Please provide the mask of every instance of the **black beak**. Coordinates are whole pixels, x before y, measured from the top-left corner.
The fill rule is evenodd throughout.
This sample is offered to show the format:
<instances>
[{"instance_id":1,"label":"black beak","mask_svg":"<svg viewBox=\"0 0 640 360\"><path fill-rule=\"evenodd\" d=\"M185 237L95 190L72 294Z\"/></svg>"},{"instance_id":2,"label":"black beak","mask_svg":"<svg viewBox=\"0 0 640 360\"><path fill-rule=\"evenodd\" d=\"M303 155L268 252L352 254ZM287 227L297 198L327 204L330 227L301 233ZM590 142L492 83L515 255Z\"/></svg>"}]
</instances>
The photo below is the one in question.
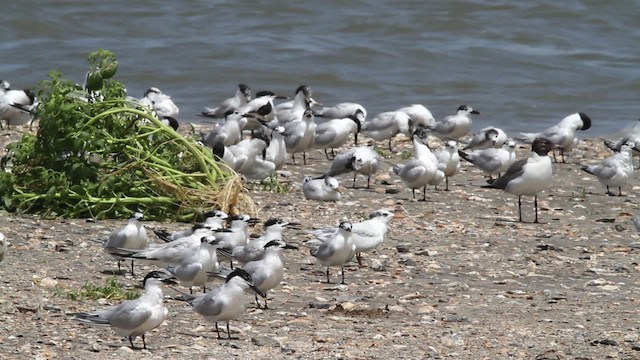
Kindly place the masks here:
<instances>
[{"instance_id":1,"label":"black beak","mask_svg":"<svg viewBox=\"0 0 640 360\"><path fill-rule=\"evenodd\" d=\"M474 114L480 114L477 110L473 110L469 113Z\"/></svg>"},{"instance_id":2,"label":"black beak","mask_svg":"<svg viewBox=\"0 0 640 360\"><path fill-rule=\"evenodd\" d=\"M171 277L163 279L160 281L165 284L172 285L176 285L179 283L175 280L178 280L174 277Z\"/></svg>"},{"instance_id":3,"label":"black beak","mask_svg":"<svg viewBox=\"0 0 640 360\"><path fill-rule=\"evenodd\" d=\"M286 96L275 96L275 99L278 99L289 100L290 98Z\"/></svg>"},{"instance_id":4,"label":"black beak","mask_svg":"<svg viewBox=\"0 0 640 360\"><path fill-rule=\"evenodd\" d=\"M357 146L358 146L358 135L357 131L354 135L354 145Z\"/></svg>"},{"instance_id":5,"label":"black beak","mask_svg":"<svg viewBox=\"0 0 640 360\"><path fill-rule=\"evenodd\" d=\"M292 245L286 244L284 247L284 249L292 249L296 250L300 248L297 247Z\"/></svg>"},{"instance_id":6,"label":"black beak","mask_svg":"<svg viewBox=\"0 0 640 360\"><path fill-rule=\"evenodd\" d=\"M256 286L252 284L251 283L250 288L259 295L264 298L266 298L266 293L256 287Z\"/></svg>"}]
</instances>

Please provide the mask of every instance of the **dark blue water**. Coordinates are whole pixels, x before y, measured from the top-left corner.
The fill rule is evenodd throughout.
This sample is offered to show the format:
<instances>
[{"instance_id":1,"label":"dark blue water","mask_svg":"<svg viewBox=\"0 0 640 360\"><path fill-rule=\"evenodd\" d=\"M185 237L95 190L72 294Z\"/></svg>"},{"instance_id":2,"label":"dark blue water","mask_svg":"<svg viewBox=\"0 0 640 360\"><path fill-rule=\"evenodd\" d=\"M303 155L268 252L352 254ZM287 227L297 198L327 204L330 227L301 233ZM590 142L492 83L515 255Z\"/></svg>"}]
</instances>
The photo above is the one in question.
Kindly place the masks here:
<instances>
[{"instance_id":1,"label":"dark blue water","mask_svg":"<svg viewBox=\"0 0 640 360\"><path fill-rule=\"evenodd\" d=\"M474 129L489 125L501 126L508 132L541 130L578 110L589 114L595 123L583 136L607 135L635 122L640 115L638 103L640 51L640 7L628 2L570 1L503 2L489 1L327 1L305 2L277 1L207 1L173 2L116 0L105 2L26 0L3 3L0 18L0 77L11 82L14 88L32 87L55 68L74 81L81 82L87 69L86 54L100 47L115 52L121 63L116 79L126 84L131 96L139 96L152 85L171 95L180 108L182 121L206 121L195 116L205 106L213 106L233 94L238 83L248 83L254 92L267 89L290 96L300 84L311 85L316 100L328 104L345 101L361 102L371 115L416 103L425 104L437 119L452 113L463 102L471 105L482 113L474 122Z\"/></svg>"}]
</instances>

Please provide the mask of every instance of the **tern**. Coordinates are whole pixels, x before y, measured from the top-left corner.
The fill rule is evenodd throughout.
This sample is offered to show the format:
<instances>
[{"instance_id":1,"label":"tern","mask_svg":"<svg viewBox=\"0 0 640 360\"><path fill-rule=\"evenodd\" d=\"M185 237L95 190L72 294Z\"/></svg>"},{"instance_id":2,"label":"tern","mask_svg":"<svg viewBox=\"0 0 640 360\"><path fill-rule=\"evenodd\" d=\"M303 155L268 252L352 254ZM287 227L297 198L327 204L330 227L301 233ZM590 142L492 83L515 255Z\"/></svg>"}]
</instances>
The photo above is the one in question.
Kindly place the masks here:
<instances>
[{"instance_id":1,"label":"tern","mask_svg":"<svg viewBox=\"0 0 640 360\"><path fill-rule=\"evenodd\" d=\"M244 105L248 103L251 99L251 90L248 85L244 84L239 84L234 96L230 98L224 100L218 107L214 108L206 108L202 111L201 115L206 117L219 118L223 118L227 112L237 110Z\"/></svg>"},{"instance_id":2,"label":"tern","mask_svg":"<svg viewBox=\"0 0 640 360\"><path fill-rule=\"evenodd\" d=\"M103 246L103 250L117 259L118 265L118 272L122 271L121 270L120 262L124 260L123 257L118 254L121 249L132 250L137 250L144 249L148 242L148 238L145 227L140 221L143 217L143 214L139 212L135 212L128 221L127 225L112 232ZM132 277L134 274L134 261L132 258L131 263L131 269Z\"/></svg>"},{"instance_id":3,"label":"tern","mask_svg":"<svg viewBox=\"0 0 640 360\"><path fill-rule=\"evenodd\" d=\"M332 236L323 239L319 238L308 241L304 244L310 248L310 254L314 257L324 266L326 266L326 273L327 283L330 283L330 279L329 270L331 266L340 266L342 270L342 279L341 284L345 284L344 266L352 259L356 252L356 246L351 239L352 231L352 224L348 222L341 222L336 233Z\"/></svg>"}]
</instances>

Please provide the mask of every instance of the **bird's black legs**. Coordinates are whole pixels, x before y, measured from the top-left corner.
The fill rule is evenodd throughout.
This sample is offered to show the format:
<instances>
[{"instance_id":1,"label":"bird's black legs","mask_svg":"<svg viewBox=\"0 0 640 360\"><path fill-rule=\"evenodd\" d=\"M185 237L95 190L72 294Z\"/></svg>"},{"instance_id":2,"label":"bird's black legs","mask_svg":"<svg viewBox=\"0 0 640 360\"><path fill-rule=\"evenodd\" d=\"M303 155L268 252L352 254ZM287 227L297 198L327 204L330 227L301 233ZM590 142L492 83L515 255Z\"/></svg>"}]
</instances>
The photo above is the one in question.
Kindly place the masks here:
<instances>
[{"instance_id":1,"label":"bird's black legs","mask_svg":"<svg viewBox=\"0 0 640 360\"><path fill-rule=\"evenodd\" d=\"M146 346L145 336L146 335L142 334L143 348L143 349L147 349Z\"/></svg>"},{"instance_id":2,"label":"bird's black legs","mask_svg":"<svg viewBox=\"0 0 640 360\"><path fill-rule=\"evenodd\" d=\"M134 347L132 339L132 335L131 334L128 338L130 342L131 348L133 349Z\"/></svg>"},{"instance_id":3,"label":"bird's black legs","mask_svg":"<svg viewBox=\"0 0 640 360\"><path fill-rule=\"evenodd\" d=\"M370 187L370 183L371 175L369 175L367 179L367 189L371 188Z\"/></svg>"},{"instance_id":4,"label":"bird's black legs","mask_svg":"<svg viewBox=\"0 0 640 360\"><path fill-rule=\"evenodd\" d=\"M303 151L303 164L306 165L307 165L306 160L306 152Z\"/></svg>"},{"instance_id":5,"label":"bird's black legs","mask_svg":"<svg viewBox=\"0 0 640 360\"><path fill-rule=\"evenodd\" d=\"M341 271L342 273L342 279L341 284L345 284L345 274L344 265L341 270L343 271Z\"/></svg>"},{"instance_id":6,"label":"bird's black legs","mask_svg":"<svg viewBox=\"0 0 640 360\"><path fill-rule=\"evenodd\" d=\"M327 267L326 272L327 283L332 283L330 282L329 271L329 267Z\"/></svg>"},{"instance_id":7,"label":"bird's black legs","mask_svg":"<svg viewBox=\"0 0 640 360\"><path fill-rule=\"evenodd\" d=\"M353 183L353 187L355 190L356 186L356 182L357 174L358 173L354 172Z\"/></svg>"},{"instance_id":8,"label":"bird's black legs","mask_svg":"<svg viewBox=\"0 0 640 360\"><path fill-rule=\"evenodd\" d=\"M415 194L415 189L412 189L413 200L414 199L416 199Z\"/></svg>"},{"instance_id":9,"label":"bird's black legs","mask_svg":"<svg viewBox=\"0 0 640 360\"><path fill-rule=\"evenodd\" d=\"M389 149L389 151L393 152L392 147L392 140L390 137L388 145Z\"/></svg>"},{"instance_id":10,"label":"bird's black legs","mask_svg":"<svg viewBox=\"0 0 640 360\"><path fill-rule=\"evenodd\" d=\"M229 322L228 320L226 326L228 337L228 339L231 339L230 331Z\"/></svg>"},{"instance_id":11,"label":"bird's black legs","mask_svg":"<svg viewBox=\"0 0 640 360\"><path fill-rule=\"evenodd\" d=\"M219 331L218 322L215 322L215 327L217 334L218 339L222 339L221 338Z\"/></svg>"},{"instance_id":12,"label":"bird's black legs","mask_svg":"<svg viewBox=\"0 0 640 360\"><path fill-rule=\"evenodd\" d=\"M449 191L449 185L448 176L445 176L445 185L446 183L445 191Z\"/></svg>"},{"instance_id":13,"label":"bird's black legs","mask_svg":"<svg viewBox=\"0 0 640 360\"><path fill-rule=\"evenodd\" d=\"M621 187L617 187L619 188L619 192L618 196L622 196Z\"/></svg>"},{"instance_id":14,"label":"bird's black legs","mask_svg":"<svg viewBox=\"0 0 640 360\"><path fill-rule=\"evenodd\" d=\"M121 261L122 261L124 260L119 260L117 261L118 269L118 273L121 274Z\"/></svg>"},{"instance_id":15,"label":"bird's black legs","mask_svg":"<svg viewBox=\"0 0 640 360\"><path fill-rule=\"evenodd\" d=\"M131 260L131 275L134 276L135 276L134 271L134 260Z\"/></svg>"},{"instance_id":16,"label":"bird's black legs","mask_svg":"<svg viewBox=\"0 0 640 360\"><path fill-rule=\"evenodd\" d=\"M360 267L363 267L362 260L362 253L356 253L356 258Z\"/></svg>"},{"instance_id":17,"label":"bird's black legs","mask_svg":"<svg viewBox=\"0 0 640 360\"><path fill-rule=\"evenodd\" d=\"M427 186L425 185L423 189L423 201L426 201L426 194Z\"/></svg>"},{"instance_id":18,"label":"bird's black legs","mask_svg":"<svg viewBox=\"0 0 640 360\"><path fill-rule=\"evenodd\" d=\"M522 218L521 203L521 195L519 195L518 198L518 203L519 217L519 221L522 222L523 222Z\"/></svg>"},{"instance_id":19,"label":"bird's black legs","mask_svg":"<svg viewBox=\"0 0 640 360\"><path fill-rule=\"evenodd\" d=\"M534 223L539 223L538 216L538 210L537 195L534 195L534 200L535 218Z\"/></svg>"}]
</instances>

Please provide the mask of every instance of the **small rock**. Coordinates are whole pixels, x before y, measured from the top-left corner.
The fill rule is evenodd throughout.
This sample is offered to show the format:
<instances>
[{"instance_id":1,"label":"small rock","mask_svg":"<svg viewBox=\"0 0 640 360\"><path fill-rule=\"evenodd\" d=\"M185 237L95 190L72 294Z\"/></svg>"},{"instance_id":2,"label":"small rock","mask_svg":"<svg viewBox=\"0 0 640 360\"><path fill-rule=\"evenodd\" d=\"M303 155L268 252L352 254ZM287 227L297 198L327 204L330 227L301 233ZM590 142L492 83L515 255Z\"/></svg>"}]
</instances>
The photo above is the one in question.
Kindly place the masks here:
<instances>
[{"instance_id":1,"label":"small rock","mask_svg":"<svg viewBox=\"0 0 640 360\"><path fill-rule=\"evenodd\" d=\"M402 244L398 244L396 247L397 252L402 253L408 253L409 251L409 244L405 243L400 243Z\"/></svg>"},{"instance_id":2,"label":"small rock","mask_svg":"<svg viewBox=\"0 0 640 360\"><path fill-rule=\"evenodd\" d=\"M251 342L257 346L264 347L262 346L275 347L281 347L281 344L275 339L265 336L257 336L251 338Z\"/></svg>"},{"instance_id":3,"label":"small rock","mask_svg":"<svg viewBox=\"0 0 640 360\"><path fill-rule=\"evenodd\" d=\"M125 353L133 353L133 349L130 349L132 348L125 346L123 346L118 349L118 352Z\"/></svg>"},{"instance_id":4,"label":"small rock","mask_svg":"<svg viewBox=\"0 0 640 360\"><path fill-rule=\"evenodd\" d=\"M383 263L379 260L375 259L374 258L371 262L370 268L375 271L386 271L387 269Z\"/></svg>"},{"instance_id":5,"label":"small rock","mask_svg":"<svg viewBox=\"0 0 640 360\"><path fill-rule=\"evenodd\" d=\"M590 344L593 346L601 345L612 346L618 346L618 344L615 340L607 339L601 339L597 340L593 340Z\"/></svg>"}]
</instances>

